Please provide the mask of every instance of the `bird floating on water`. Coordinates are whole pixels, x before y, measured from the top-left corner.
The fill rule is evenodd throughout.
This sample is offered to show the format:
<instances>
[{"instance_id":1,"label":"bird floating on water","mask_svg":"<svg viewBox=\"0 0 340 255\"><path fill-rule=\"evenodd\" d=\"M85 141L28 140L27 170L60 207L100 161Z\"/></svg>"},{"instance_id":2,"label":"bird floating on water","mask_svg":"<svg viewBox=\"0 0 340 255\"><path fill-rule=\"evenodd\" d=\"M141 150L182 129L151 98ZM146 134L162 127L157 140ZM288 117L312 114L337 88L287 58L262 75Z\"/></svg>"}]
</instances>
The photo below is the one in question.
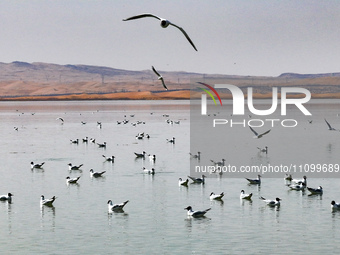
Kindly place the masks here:
<instances>
[{"instance_id":1,"label":"bird floating on water","mask_svg":"<svg viewBox=\"0 0 340 255\"><path fill-rule=\"evenodd\" d=\"M261 184L261 174L260 176L259 174L257 179L254 179L244 178L249 181L250 184Z\"/></svg>"},{"instance_id":2,"label":"bird floating on water","mask_svg":"<svg viewBox=\"0 0 340 255\"><path fill-rule=\"evenodd\" d=\"M224 194L224 192L220 193L221 194L216 194L213 192L211 192L210 197L209 195L210 200L221 200L223 198Z\"/></svg>"},{"instance_id":3,"label":"bird floating on water","mask_svg":"<svg viewBox=\"0 0 340 255\"><path fill-rule=\"evenodd\" d=\"M158 81L159 79L162 83L163 87L167 90L168 90L167 86L165 84L163 77L158 73L154 67L153 65L152 68L152 69L157 76L158 76Z\"/></svg>"},{"instance_id":4,"label":"bird floating on water","mask_svg":"<svg viewBox=\"0 0 340 255\"><path fill-rule=\"evenodd\" d=\"M144 167L143 166L143 171L145 174L149 174L154 175L155 173L155 169L154 168L148 169Z\"/></svg>"},{"instance_id":5,"label":"bird floating on water","mask_svg":"<svg viewBox=\"0 0 340 255\"><path fill-rule=\"evenodd\" d=\"M184 182L182 179L183 178L179 178L178 182L179 186L188 186L188 181L190 180L186 179Z\"/></svg>"},{"instance_id":6,"label":"bird floating on water","mask_svg":"<svg viewBox=\"0 0 340 255\"><path fill-rule=\"evenodd\" d=\"M241 190L240 197L240 199L244 199L251 200L252 195L254 195L252 193L248 194L246 194L244 190Z\"/></svg>"},{"instance_id":7,"label":"bird floating on water","mask_svg":"<svg viewBox=\"0 0 340 255\"><path fill-rule=\"evenodd\" d=\"M54 202L56 198L54 195L53 197L49 199L45 199L44 196L45 195L41 195L40 205L43 206L43 205L52 207L53 206L53 202Z\"/></svg>"},{"instance_id":8,"label":"bird floating on water","mask_svg":"<svg viewBox=\"0 0 340 255\"><path fill-rule=\"evenodd\" d=\"M12 196L15 196L13 194L9 193L6 195L0 195L0 201L6 201L11 202L12 200Z\"/></svg>"},{"instance_id":9,"label":"bird floating on water","mask_svg":"<svg viewBox=\"0 0 340 255\"><path fill-rule=\"evenodd\" d=\"M189 153L191 157L196 159L200 160L200 156L201 152L198 151L197 154L195 154Z\"/></svg>"},{"instance_id":10,"label":"bird floating on water","mask_svg":"<svg viewBox=\"0 0 340 255\"><path fill-rule=\"evenodd\" d=\"M340 203L337 203L333 200L331 203L331 208L334 210L340 210Z\"/></svg>"},{"instance_id":11,"label":"bird floating on water","mask_svg":"<svg viewBox=\"0 0 340 255\"><path fill-rule=\"evenodd\" d=\"M176 144L175 143L175 137L171 138L173 139L166 139L168 143Z\"/></svg>"},{"instance_id":12,"label":"bird floating on water","mask_svg":"<svg viewBox=\"0 0 340 255\"><path fill-rule=\"evenodd\" d=\"M266 145L264 148L256 147L260 150L259 151L267 154L268 152L268 148Z\"/></svg>"},{"instance_id":13,"label":"bird floating on water","mask_svg":"<svg viewBox=\"0 0 340 255\"><path fill-rule=\"evenodd\" d=\"M295 183L300 184L305 183L303 184L307 185L307 177L305 176L303 176L303 179L293 179L292 182Z\"/></svg>"},{"instance_id":14,"label":"bird floating on water","mask_svg":"<svg viewBox=\"0 0 340 255\"><path fill-rule=\"evenodd\" d=\"M84 165L82 164L81 164L77 166L73 166L72 163L70 163L68 164L70 172L72 170L78 170Z\"/></svg>"},{"instance_id":15,"label":"bird floating on water","mask_svg":"<svg viewBox=\"0 0 340 255\"><path fill-rule=\"evenodd\" d=\"M141 154L139 153L135 153L134 151L134 153L136 156L136 158L145 158L145 156L146 152L144 150Z\"/></svg>"},{"instance_id":16,"label":"bird floating on water","mask_svg":"<svg viewBox=\"0 0 340 255\"><path fill-rule=\"evenodd\" d=\"M187 206L189 207L184 208L184 210L187 210L187 215L193 217L201 217L205 216L206 213L210 210L212 209L210 208L209 208L203 211L193 211L191 206Z\"/></svg>"},{"instance_id":17,"label":"bird floating on water","mask_svg":"<svg viewBox=\"0 0 340 255\"><path fill-rule=\"evenodd\" d=\"M293 179L291 174L285 174L284 180L287 181L292 181Z\"/></svg>"},{"instance_id":18,"label":"bird floating on water","mask_svg":"<svg viewBox=\"0 0 340 255\"><path fill-rule=\"evenodd\" d=\"M260 197L260 199L262 199L267 205L272 206L280 206L280 203L281 199L277 197L275 200L265 199L264 197Z\"/></svg>"},{"instance_id":19,"label":"bird floating on water","mask_svg":"<svg viewBox=\"0 0 340 255\"><path fill-rule=\"evenodd\" d=\"M311 195L321 195L323 194L323 190L322 186L318 186L320 187L314 188L307 187L308 191L312 192L311 193Z\"/></svg>"},{"instance_id":20,"label":"bird floating on water","mask_svg":"<svg viewBox=\"0 0 340 255\"><path fill-rule=\"evenodd\" d=\"M80 178L80 176L74 178L70 178L69 176L67 177L66 178L66 183L69 184L76 184L77 182Z\"/></svg>"},{"instance_id":21,"label":"bird floating on water","mask_svg":"<svg viewBox=\"0 0 340 255\"><path fill-rule=\"evenodd\" d=\"M104 155L101 156L105 158L105 161L112 162L113 164L115 156L107 157Z\"/></svg>"},{"instance_id":22,"label":"bird floating on water","mask_svg":"<svg viewBox=\"0 0 340 255\"><path fill-rule=\"evenodd\" d=\"M98 172L94 172L94 170L92 169L90 169L90 176L93 177L97 178L98 177L102 177L102 175L107 171Z\"/></svg>"},{"instance_id":23,"label":"bird floating on water","mask_svg":"<svg viewBox=\"0 0 340 255\"><path fill-rule=\"evenodd\" d=\"M46 163L44 162L43 162L39 164L37 163L38 164L34 164L34 162L31 162L31 169L38 168L36 169L41 169L44 164Z\"/></svg>"},{"instance_id":24,"label":"bird floating on water","mask_svg":"<svg viewBox=\"0 0 340 255\"><path fill-rule=\"evenodd\" d=\"M288 187L292 190L299 190L297 191L304 190L306 188L306 184L302 182L301 183L291 184L288 185Z\"/></svg>"},{"instance_id":25,"label":"bird floating on water","mask_svg":"<svg viewBox=\"0 0 340 255\"><path fill-rule=\"evenodd\" d=\"M108 208L109 212L115 211L116 212L123 211L124 206L130 201L128 200L122 203L118 204L114 204L113 205L112 200L108 200L107 205L108 203Z\"/></svg>"},{"instance_id":26,"label":"bird floating on water","mask_svg":"<svg viewBox=\"0 0 340 255\"><path fill-rule=\"evenodd\" d=\"M201 178L199 178L188 176L193 182L194 183L200 184L204 184L205 182L205 177L207 176L203 175L202 174Z\"/></svg>"},{"instance_id":27,"label":"bird floating on water","mask_svg":"<svg viewBox=\"0 0 340 255\"><path fill-rule=\"evenodd\" d=\"M106 148L106 142L102 142L104 143L97 143L98 147L101 148Z\"/></svg>"},{"instance_id":28,"label":"bird floating on water","mask_svg":"<svg viewBox=\"0 0 340 255\"><path fill-rule=\"evenodd\" d=\"M130 17L126 19L123 19L123 21L126 21L138 19L142 18L149 17L155 18L161 21L160 25L161 25L162 28L165 28L171 25L177 28L181 31L192 46L197 52L197 49L192 41L188 35L183 28L178 26L166 19L158 17L158 16L149 13L145 13L143 14L142 14Z\"/></svg>"}]
</instances>

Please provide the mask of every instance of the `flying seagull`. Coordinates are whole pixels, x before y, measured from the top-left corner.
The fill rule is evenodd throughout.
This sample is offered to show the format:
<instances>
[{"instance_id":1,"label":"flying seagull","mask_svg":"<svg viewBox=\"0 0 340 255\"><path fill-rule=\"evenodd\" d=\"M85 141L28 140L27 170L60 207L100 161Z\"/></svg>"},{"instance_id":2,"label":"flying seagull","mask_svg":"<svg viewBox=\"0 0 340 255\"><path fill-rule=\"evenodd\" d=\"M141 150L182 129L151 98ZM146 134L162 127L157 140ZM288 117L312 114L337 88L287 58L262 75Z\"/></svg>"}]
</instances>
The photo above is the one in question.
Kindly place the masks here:
<instances>
[{"instance_id":1,"label":"flying seagull","mask_svg":"<svg viewBox=\"0 0 340 255\"><path fill-rule=\"evenodd\" d=\"M130 17L126 19L123 19L123 21L135 20L136 19L148 17L152 17L157 19L161 21L160 25L161 25L162 28L165 28L171 25L177 28L182 32L189 42L193 47L196 51L198 51L197 50L194 44L191 40L188 35L184 30L183 28L176 25L170 22L169 20L161 18L155 15L149 13L145 13L145 14L138 15Z\"/></svg>"},{"instance_id":2,"label":"flying seagull","mask_svg":"<svg viewBox=\"0 0 340 255\"><path fill-rule=\"evenodd\" d=\"M251 130L255 135L255 137L253 137L258 139L267 134L272 130L269 130L261 134L258 134L253 128L249 126L249 127Z\"/></svg>"},{"instance_id":3,"label":"flying seagull","mask_svg":"<svg viewBox=\"0 0 340 255\"><path fill-rule=\"evenodd\" d=\"M167 91L168 89L165 84L163 77L157 72L153 66L152 65L152 69L157 76L158 76L158 80L161 80L163 86Z\"/></svg>"},{"instance_id":4,"label":"flying seagull","mask_svg":"<svg viewBox=\"0 0 340 255\"><path fill-rule=\"evenodd\" d=\"M328 125L328 129L331 131L336 131L336 129L332 127L326 119L324 119L327 125Z\"/></svg>"}]
</instances>

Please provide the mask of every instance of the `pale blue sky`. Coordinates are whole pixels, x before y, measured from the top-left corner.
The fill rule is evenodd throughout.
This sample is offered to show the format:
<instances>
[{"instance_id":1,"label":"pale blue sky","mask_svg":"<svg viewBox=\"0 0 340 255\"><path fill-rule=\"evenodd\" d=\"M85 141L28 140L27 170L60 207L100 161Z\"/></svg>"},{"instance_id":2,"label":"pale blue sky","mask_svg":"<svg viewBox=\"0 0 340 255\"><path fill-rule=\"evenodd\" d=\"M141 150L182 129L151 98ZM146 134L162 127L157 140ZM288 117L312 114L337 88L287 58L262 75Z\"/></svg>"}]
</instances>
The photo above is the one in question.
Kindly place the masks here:
<instances>
[{"instance_id":1,"label":"pale blue sky","mask_svg":"<svg viewBox=\"0 0 340 255\"><path fill-rule=\"evenodd\" d=\"M286 0L255 1L245 0L173 0L169 1L141 0L108 1L42 0L19 1L13 0L2 0L0 4L0 62L24 61L29 62L43 62L61 64L81 64L105 66L122 69L135 70L145 70L154 65L158 71L182 71L215 74L257 75L276 76L285 72L308 73L340 72L340 1ZM179 30L173 27L161 28L157 19L149 18L123 22L122 19L142 13L151 13L167 19L184 28L196 45L198 52L194 50Z\"/></svg>"}]
</instances>

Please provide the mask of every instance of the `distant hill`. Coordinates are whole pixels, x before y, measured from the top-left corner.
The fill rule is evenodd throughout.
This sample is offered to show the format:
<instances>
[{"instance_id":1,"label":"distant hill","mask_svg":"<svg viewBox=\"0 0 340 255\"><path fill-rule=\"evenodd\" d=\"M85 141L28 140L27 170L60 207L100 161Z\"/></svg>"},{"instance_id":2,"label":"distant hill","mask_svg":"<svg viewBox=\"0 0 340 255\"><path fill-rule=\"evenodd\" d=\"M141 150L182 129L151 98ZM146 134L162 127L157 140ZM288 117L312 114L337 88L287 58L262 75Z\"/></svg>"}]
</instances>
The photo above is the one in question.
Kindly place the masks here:
<instances>
[{"instance_id":1,"label":"distant hill","mask_svg":"<svg viewBox=\"0 0 340 255\"><path fill-rule=\"evenodd\" d=\"M213 84L222 82L236 85L245 90L249 86L254 87L254 93L265 95L271 92L273 86L277 87L286 86L295 86L304 87L310 90L314 95L321 94L323 96L340 92L340 73L314 74L306 74L284 73L277 77L253 76L245 76L214 74L207 74L179 71L173 72L169 72L158 70L164 78L169 89L168 93L155 95L154 93L165 92L160 82L152 70L145 70L137 71L118 69L109 67L85 65L63 65L44 63L29 63L17 61L10 63L0 63L0 99L11 98L51 98L55 97L67 99L79 95L91 95L91 98L103 98L105 94L116 94L114 98L119 100L118 94L130 92L135 93L133 98L137 98L136 93L143 93L145 99L145 92L150 92L147 97L149 99L153 97L157 98L161 95L165 96L167 99L171 99L171 95L177 95L173 98L188 98L187 91L198 85L197 81ZM181 97L179 91L184 91Z\"/></svg>"}]
</instances>

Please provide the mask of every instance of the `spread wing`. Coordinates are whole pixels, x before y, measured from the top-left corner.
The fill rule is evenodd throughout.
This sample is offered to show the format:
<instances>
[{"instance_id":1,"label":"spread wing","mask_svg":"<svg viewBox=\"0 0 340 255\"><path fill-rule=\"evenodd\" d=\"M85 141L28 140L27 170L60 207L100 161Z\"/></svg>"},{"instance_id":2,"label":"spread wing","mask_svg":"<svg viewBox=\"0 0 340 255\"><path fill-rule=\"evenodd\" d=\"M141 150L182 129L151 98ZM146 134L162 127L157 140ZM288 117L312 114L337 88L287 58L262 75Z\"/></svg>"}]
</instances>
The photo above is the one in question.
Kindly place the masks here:
<instances>
[{"instance_id":1,"label":"spread wing","mask_svg":"<svg viewBox=\"0 0 340 255\"><path fill-rule=\"evenodd\" d=\"M258 136L258 134L253 128L249 126L250 130L257 136Z\"/></svg>"},{"instance_id":2,"label":"spread wing","mask_svg":"<svg viewBox=\"0 0 340 255\"><path fill-rule=\"evenodd\" d=\"M152 14L146 13L144 14L142 14L130 17L126 19L123 19L123 21L126 21L133 20L141 18L150 17L157 18L155 19L162 20L157 16Z\"/></svg>"},{"instance_id":3,"label":"spread wing","mask_svg":"<svg viewBox=\"0 0 340 255\"><path fill-rule=\"evenodd\" d=\"M193 47L197 52L197 49L192 41L188 35L183 28L176 25L172 23L169 24L177 28L182 32L189 42Z\"/></svg>"},{"instance_id":4,"label":"spread wing","mask_svg":"<svg viewBox=\"0 0 340 255\"><path fill-rule=\"evenodd\" d=\"M160 77L161 77L161 76L152 65L152 69L157 76Z\"/></svg>"},{"instance_id":5,"label":"spread wing","mask_svg":"<svg viewBox=\"0 0 340 255\"><path fill-rule=\"evenodd\" d=\"M272 130L269 130L267 131L260 135L262 136L267 134Z\"/></svg>"}]
</instances>

